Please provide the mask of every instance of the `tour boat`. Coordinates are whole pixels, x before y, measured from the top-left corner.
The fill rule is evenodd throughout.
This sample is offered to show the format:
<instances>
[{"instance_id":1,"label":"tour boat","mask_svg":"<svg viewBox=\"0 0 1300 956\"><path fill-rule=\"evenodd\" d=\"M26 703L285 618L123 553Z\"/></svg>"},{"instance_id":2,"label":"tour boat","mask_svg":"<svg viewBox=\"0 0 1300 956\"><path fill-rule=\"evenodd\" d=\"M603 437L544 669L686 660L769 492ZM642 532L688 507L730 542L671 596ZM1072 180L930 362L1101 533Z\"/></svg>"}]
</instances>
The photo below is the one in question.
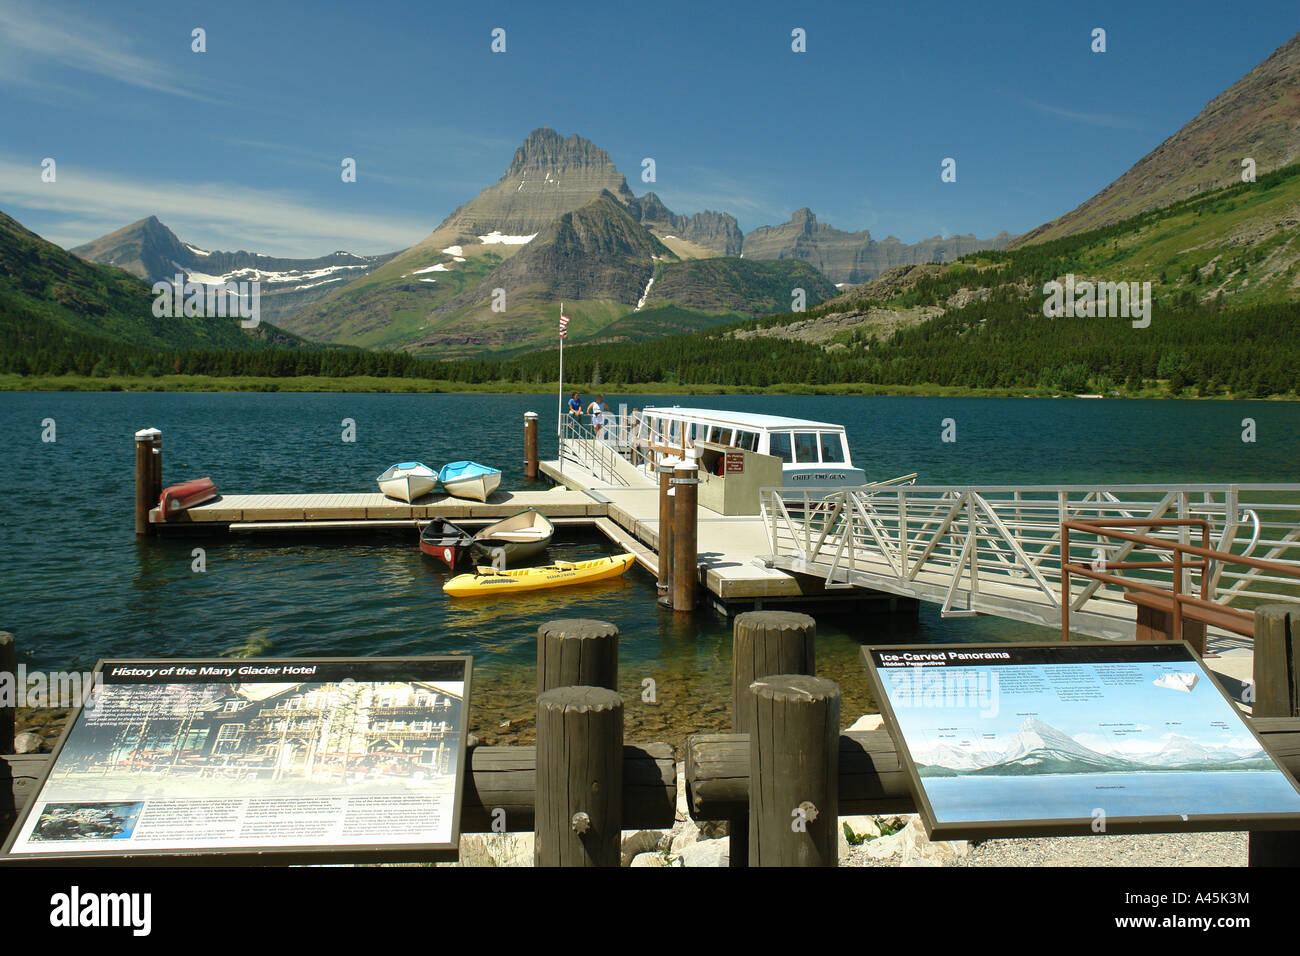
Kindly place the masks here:
<instances>
[{"instance_id":1,"label":"tour boat","mask_svg":"<svg viewBox=\"0 0 1300 956\"><path fill-rule=\"evenodd\" d=\"M455 497L464 498L485 502L490 494L499 486L501 479L501 471L470 461L459 461L445 465L439 473L439 477L447 493Z\"/></svg>"},{"instance_id":2,"label":"tour boat","mask_svg":"<svg viewBox=\"0 0 1300 956\"><path fill-rule=\"evenodd\" d=\"M380 491L386 496L405 501L409 503L432 491L438 480L438 474L421 462L408 461L394 464L379 476L377 480Z\"/></svg>"},{"instance_id":3,"label":"tour boat","mask_svg":"<svg viewBox=\"0 0 1300 956\"><path fill-rule=\"evenodd\" d=\"M484 596L562 587L608 579L622 575L635 561L633 553L625 553L617 556L579 562L557 562L552 566L504 571L497 571L489 567L478 567L477 573L459 575L444 584L443 590L450 595L460 597Z\"/></svg>"},{"instance_id":4,"label":"tour boat","mask_svg":"<svg viewBox=\"0 0 1300 956\"><path fill-rule=\"evenodd\" d=\"M210 476L175 484L164 489L160 494L158 506L164 517L170 513L187 509L217 497L218 493Z\"/></svg>"},{"instance_id":5,"label":"tour boat","mask_svg":"<svg viewBox=\"0 0 1300 956\"><path fill-rule=\"evenodd\" d=\"M782 461L785 485L861 485L866 483L865 471L853 466L844 427L836 424L778 416L732 411L674 407L645 407L637 416L635 445L656 462L667 456L692 455L695 442L703 441L778 458Z\"/></svg>"},{"instance_id":6,"label":"tour boat","mask_svg":"<svg viewBox=\"0 0 1300 956\"><path fill-rule=\"evenodd\" d=\"M500 552L507 563L516 560L531 557L543 551L551 542L555 529L551 521L533 508L483 528L473 537L472 550L476 556L490 559Z\"/></svg>"},{"instance_id":7,"label":"tour boat","mask_svg":"<svg viewBox=\"0 0 1300 956\"><path fill-rule=\"evenodd\" d=\"M421 551L442 561L450 570L454 571L462 556L469 550L473 537L470 533L444 518L436 518L429 522L421 532L419 546Z\"/></svg>"}]
</instances>

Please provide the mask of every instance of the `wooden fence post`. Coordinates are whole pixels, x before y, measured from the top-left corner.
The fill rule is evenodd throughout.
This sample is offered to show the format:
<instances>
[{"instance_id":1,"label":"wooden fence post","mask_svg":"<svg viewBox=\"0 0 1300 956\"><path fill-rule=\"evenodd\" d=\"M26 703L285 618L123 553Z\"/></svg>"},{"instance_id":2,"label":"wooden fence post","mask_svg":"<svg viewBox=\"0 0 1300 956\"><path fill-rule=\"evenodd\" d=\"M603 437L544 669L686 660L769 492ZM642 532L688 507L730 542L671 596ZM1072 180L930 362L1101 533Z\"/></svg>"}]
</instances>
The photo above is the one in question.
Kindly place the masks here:
<instances>
[{"instance_id":1,"label":"wooden fence post","mask_svg":"<svg viewBox=\"0 0 1300 956\"><path fill-rule=\"evenodd\" d=\"M624 700L615 691L593 687L564 687L548 690L538 698L535 862L537 866L619 866L621 857Z\"/></svg>"},{"instance_id":2,"label":"wooden fence post","mask_svg":"<svg viewBox=\"0 0 1300 956\"><path fill-rule=\"evenodd\" d=\"M1300 605L1270 604L1255 608L1252 718L1283 718L1300 716ZM1249 835L1248 866L1300 866L1300 830L1282 831L1251 831Z\"/></svg>"},{"instance_id":3,"label":"wooden fence post","mask_svg":"<svg viewBox=\"0 0 1300 956\"><path fill-rule=\"evenodd\" d=\"M839 757L840 689L834 681L805 675L777 675L758 680L750 686L755 700L749 727L750 765L750 796L749 861L751 866L836 866L838 862Z\"/></svg>"},{"instance_id":4,"label":"wooden fence post","mask_svg":"<svg viewBox=\"0 0 1300 956\"><path fill-rule=\"evenodd\" d=\"M525 453L524 474L527 479L532 480L537 478L539 467L538 440L538 413L529 410L524 416L524 449Z\"/></svg>"},{"instance_id":5,"label":"wooden fence post","mask_svg":"<svg viewBox=\"0 0 1300 956\"><path fill-rule=\"evenodd\" d=\"M760 678L782 674L815 675L815 649L816 621L811 617L801 613L781 611L756 611L742 613L735 618L733 630L732 730L736 733L746 733L752 718L754 699L749 686ZM729 818L730 867L748 866L749 813L740 813Z\"/></svg>"},{"instance_id":6,"label":"wooden fence post","mask_svg":"<svg viewBox=\"0 0 1300 956\"><path fill-rule=\"evenodd\" d=\"M587 686L617 690L619 628L609 622L587 619L560 619L543 624L538 630L537 663L538 695L560 687Z\"/></svg>"},{"instance_id":7,"label":"wooden fence post","mask_svg":"<svg viewBox=\"0 0 1300 956\"><path fill-rule=\"evenodd\" d=\"M0 754L9 755L14 753L14 740L16 733L17 674L15 638L12 633L0 631L0 689L8 684L15 696L12 702L8 702L0 694Z\"/></svg>"},{"instance_id":8,"label":"wooden fence post","mask_svg":"<svg viewBox=\"0 0 1300 956\"><path fill-rule=\"evenodd\" d=\"M673 520L674 528L673 532L672 605L675 612L693 612L696 606L699 573L697 544L698 516L697 498L698 468L696 462L687 460L675 465L672 481L674 489Z\"/></svg>"}]
</instances>

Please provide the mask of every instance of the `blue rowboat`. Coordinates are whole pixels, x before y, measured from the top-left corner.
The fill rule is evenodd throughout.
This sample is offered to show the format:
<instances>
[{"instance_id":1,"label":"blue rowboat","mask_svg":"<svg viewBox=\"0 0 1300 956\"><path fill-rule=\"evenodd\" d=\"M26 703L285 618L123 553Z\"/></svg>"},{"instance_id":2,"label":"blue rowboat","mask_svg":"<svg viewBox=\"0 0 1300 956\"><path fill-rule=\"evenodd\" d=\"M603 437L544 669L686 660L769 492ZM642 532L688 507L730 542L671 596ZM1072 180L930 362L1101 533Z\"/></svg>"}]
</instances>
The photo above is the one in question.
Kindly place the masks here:
<instances>
[{"instance_id":1,"label":"blue rowboat","mask_svg":"<svg viewBox=\"0 0 1300 956\"><path fill-rule=\"evenodd\" d=\"M492 468L470 461L460 461L447 464L441 470L438 476L449 495L485 502L490 494L499 486L501 479L501 470Z\"/></svg>"}]
</instances>

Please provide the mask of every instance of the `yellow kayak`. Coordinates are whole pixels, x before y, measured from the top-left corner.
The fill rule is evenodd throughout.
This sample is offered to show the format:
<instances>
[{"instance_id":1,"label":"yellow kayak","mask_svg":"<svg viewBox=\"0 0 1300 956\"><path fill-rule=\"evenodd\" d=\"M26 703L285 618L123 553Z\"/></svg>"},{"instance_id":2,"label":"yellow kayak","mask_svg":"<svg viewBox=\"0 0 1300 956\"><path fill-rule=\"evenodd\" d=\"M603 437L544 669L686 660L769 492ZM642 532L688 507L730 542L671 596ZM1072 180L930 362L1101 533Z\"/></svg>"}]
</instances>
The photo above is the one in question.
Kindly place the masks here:
<instances>
[{"instance_id":1,"label":"yellow kayak","mask_svg":"<svg viewBox=\"0 0 1300 956\"><path fill-rule=\"evenodd\" d=\"M557 562L550 566L501 571L497 571L490 567L479 567L476 574L464 574L454 577L444 585L443 590L453 596L479 596L497 593L509 593L561 587L602 580L622 575L635 560L633 553L625 553L617 556L578 562Z\"/></svg>"}]
</instances>

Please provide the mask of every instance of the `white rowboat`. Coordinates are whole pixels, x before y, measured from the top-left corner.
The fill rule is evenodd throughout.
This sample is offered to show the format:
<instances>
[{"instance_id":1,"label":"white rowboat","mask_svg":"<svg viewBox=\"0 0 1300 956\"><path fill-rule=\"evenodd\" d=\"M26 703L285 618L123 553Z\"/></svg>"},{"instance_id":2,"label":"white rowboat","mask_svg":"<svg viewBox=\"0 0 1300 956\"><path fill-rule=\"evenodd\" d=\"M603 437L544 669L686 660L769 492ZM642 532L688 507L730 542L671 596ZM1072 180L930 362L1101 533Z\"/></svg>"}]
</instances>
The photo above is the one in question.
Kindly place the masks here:
<instances>
[{"instance_id":1,"label":"white rowboat","mask_svg":"<svg viewBox=\"0 0 1300 956\"><path fill-rule=\"evenodd\" d=\"M438 474L421 462L401 462L390 467L377 478L378 488L386 496L410 503L433 490L438 480Z\"/></svg>"}]
</instances>

